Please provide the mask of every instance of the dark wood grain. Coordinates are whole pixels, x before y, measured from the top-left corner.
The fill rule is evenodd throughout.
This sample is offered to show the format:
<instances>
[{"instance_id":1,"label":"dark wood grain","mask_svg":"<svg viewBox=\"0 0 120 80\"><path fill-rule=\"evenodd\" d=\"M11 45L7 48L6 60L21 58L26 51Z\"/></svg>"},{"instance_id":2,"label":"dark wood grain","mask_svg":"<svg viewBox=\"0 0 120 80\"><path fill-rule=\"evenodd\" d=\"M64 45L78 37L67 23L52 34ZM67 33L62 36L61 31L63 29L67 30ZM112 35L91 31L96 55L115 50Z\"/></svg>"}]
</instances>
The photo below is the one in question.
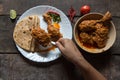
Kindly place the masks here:
<instances>
[{"instance_id":1,"label":"dark wood grain","mask_svg":"<svg viewBox=\"0 0 120 80\"><path fill-rule=\"evenodd\" d=\"M7 54L1 55L0 53L0 78L2 78L4 80L9 80L7 79L12 80L71 80L71 76L72 76L70 71L72 71L72 64L71 64L64 59L61 59L53 63L45 63L47 64L35 63L31 62L25 59L19 55L17 54Z\"/></svg>"},{"instance_id":2,"label":"dark wood grain","mask_svg":"<svg viewBox=\"0 0 120 80\"><path fill-rule=\"evenodd\" d=\"M115 42L113 46L106 52L105 52L102 54L98 54L96 55L90 54L84 51L79 48L82 53L89 63L92 65L99 71L109 80L120 80L119 75L120 77L120 48L119 50L120 44L120 34L119 36L120 30L120 10L119 6L120 4L120 0L0 0L0 80L78 80L82 79L80 71L72 64L62 57L58 59L55 61L48 63L38 63L32 62L22 56L17 49L13 40L13 36L12 38L14 28L17 20L18 20L19 16L21 15L27 10L35 6L44 5L48 5L53 6L61 10L68 16L68 11L71 6L76 10L77 14L72 25L73 26L78 18L80 17L80 10L79 12L80 7L86 4L90 6L91 8L91 12L99 12L104 14L106 11L110 11L112 14L112 20L115 25L117 33L117 37ZM14 22L10 20L9 16L9 12L11 9L15 9L17 12L17 18Z\"/></svg>"},{"instance_id":3,"label":"dark wood grain","mask_svg":"<svg viewBox=\"0 0 120 80\"><path fill-rule=\"evenodd\" d=\"M111 15L118 16L120 17L120 10L119 5L120 7L120 1L116 0L109 0L109 3L108 10L113 14Z\"/></svg>"},{"instance_id":4,"label":"dark wood grain","mask_svg":"<svg viewBox=\"0 0 120 80\"><path fill-rule=\"evenodd\" d=\"M13 32L16 22L12 22L9 17L10 16L0 16L0 50L1 54L3 52L14 52L12 53L17 52L17 50L14 43L13 38Z\"/></svg>"},{"instance_id":5,"label":"dark wood grain","mask_svg":"<svg viewBox=\"0 0 120 80\"><path fill-rule=\"evenodd\" d=\"M5 55L0 54L0 78L2 78L4 80L75 80L73 79L77 80L80 80L81 76L80 71L73 65L67 61L65 60L67 59L61 58L57 61L50 64L50 65L38 63L34 63L30 62L22 57L21 55L17 54L3 54ZM99 69L98 69L104 76L108 78L108 80L119 80L120 72L120 58L117 56L112 56L105 62L103 61L102 57L99 61L96 61L94 65L95 66L99 67ZM99 65L103 65L103 67L100 67L101 66ZM94 61L90 61L93 63L94 63ZM107 63L105 64L103 63ZM45 66L46 65L48 66Z\"/></svg>"},{"instance_id":6,"label":"dark wood grain","mask_svg":"<svg viewBox=\"0 0 120 80\"><path fill-rule=\"evenodd\" d=\"M108 1L106 0L101 0L103 1L99 0L94 1L96 0L19 0L21 1L15 0L1 0L0 3L0 10L1 8L0 14L3 15L9 15L9 13L10 9L14 9L16 10L18 14L22 14L24 12L28 9L35 6L42 5L48 5L53 6L61 10L66 14L67 14L70 7L73 6L73 7L76 11L78 16L79 14L80 16L80 10L79 12L80 7L86 4L91 6L91 12L98 12L105 13L108 9Z\"/></svg>"},{"instance_id":7,"label":"dark wood grain","mask_svg":"<svg viewBox=\"0 0 120 80\"><path fill-rule=\"evenodd\" d=\"M20 15L28 9L33 7L35 6L44 5L48 5L53 6L61 10L62 10L66 15L68 11L71 6L73 6L73 7L76 11L78 16L80 14L79 10L81 6L85 5L86 4L90 6L91 8L91 12L96 12L105 13L106 11L110 11L113 15L114 16L120 16L120 7L119 9L120 2L117 0L95 0L97 1L93 0L33 0L35 1L31 0L19 0L21 1L15 0L0 0L0 15L9 15L9 12L11 9L15 9L19 15Z\"/></svg>"},{"instance_id":8,"label":"dark wood grain","mask_svg":"<svg viewBox=\"0 0 120 80\"><path fill-rule=\"evenodd\" d=\"M114 79L115 80L119 80L120 78L120 72L119 74L120 70L120 64L119 66L120 62L120 56L115 56L117 57L113 57L111 61L111 66L110 64L111 69L110 72L111 70L111 75L113 76L109 77L112 79L110 80Z\"/></svg>"},{"instance_id":9,"label":"dark wood grain","mask_svg":"<svg viewBox=\"0 0 120 80\"><path fill-rule=\"evenodd\" d=\"M119 36L120 32L120 25L119 27L120 22L120 18L117 17L113 17L112 20L115 26L116 30L116 40L114 44L110 50L112 53L113 54L120 54L120 48L119 50L120 44L120 34Z\"/></svg>"}]
</instances>

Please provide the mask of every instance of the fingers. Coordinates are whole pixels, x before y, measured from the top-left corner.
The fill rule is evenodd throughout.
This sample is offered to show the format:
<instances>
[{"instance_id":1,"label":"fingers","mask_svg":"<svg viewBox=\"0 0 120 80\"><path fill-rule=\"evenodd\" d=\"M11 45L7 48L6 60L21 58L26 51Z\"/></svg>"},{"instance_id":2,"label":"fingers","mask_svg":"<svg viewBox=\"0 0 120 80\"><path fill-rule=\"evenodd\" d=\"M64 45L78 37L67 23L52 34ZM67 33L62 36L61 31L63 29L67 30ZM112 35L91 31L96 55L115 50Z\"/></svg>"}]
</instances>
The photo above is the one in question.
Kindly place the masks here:
<instances>
[{"instance_id":1,"label":"fingers","mask_svg":"<svg viewBox=\"0 0 120 80\"><path fill-rule=\"evenodd\" d=\"M71 40L66 38L61 38L57 41L60 42L62 44L64 44L68 42L69 41Z\"/></svg>"},{"instance_id":2,"label":"fingers","mask_svg":"<svg viewBox=\"0 0 120 80\"><path fill-rule=\"evenodd\" d=\"M60 50L61 51L63 52L64 48L62 44L60 42L56 42L56 45Z\"/></svg>"},{"instance_id":3,"label":"fingers","mask_svg":"<svg viewBox=\"0 0 120 80\"><path fill-rule=\"evenodd\" d=\"M65 39L64 38L60 38L57 42L59 42L64 48L65 44Z\"/></svg>"},{"instance_id":4,"label":"fingers","mask_svg":"<svg viewBox=\"0 0 120 80\"><path fill-rule=\"evenodd\" d=\"M63 44L65 40L64 38L60 38L57 42L61 42L59 43Z\"/></svg>"}]
</instances>

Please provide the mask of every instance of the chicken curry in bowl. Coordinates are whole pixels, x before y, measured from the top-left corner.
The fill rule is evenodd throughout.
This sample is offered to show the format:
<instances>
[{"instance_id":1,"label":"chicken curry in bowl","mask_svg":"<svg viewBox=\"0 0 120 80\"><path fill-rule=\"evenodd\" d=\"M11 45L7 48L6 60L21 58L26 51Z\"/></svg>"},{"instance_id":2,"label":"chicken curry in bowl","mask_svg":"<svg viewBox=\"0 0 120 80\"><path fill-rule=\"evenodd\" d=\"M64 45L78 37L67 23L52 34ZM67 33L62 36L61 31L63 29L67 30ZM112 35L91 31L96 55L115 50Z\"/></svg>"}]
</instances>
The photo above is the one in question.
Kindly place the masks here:
<instances>
[{"instance_id":1,"label":"chicken curry in bowl","mask_svg":"<svg viewBox=\"0 0 120 80\"><path fill-rule=\"evenodd\" d=\"M116 36L116 31L114 25L110 20L111 20L111 14L112 13L108 12L104 15L103 15L99 13L90 13L83 16L77 21L74 27L74 38L79 47L80 47L84 50L91 53L100 53L105 51L109 49L113 44L115 40Z\"/></svg>"}]
</instances>

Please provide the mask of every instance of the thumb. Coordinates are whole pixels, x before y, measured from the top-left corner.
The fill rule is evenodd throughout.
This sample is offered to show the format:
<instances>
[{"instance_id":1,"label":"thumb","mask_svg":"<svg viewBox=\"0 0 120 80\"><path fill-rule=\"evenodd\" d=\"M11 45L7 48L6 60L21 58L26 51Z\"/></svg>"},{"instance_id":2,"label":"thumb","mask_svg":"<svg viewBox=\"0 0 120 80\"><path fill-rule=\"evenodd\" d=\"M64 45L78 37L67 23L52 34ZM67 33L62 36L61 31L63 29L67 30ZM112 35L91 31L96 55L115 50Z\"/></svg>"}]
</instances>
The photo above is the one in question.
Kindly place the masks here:
<instances>
[{"instance_id":1,"label":"thumb","mask_svg":"<svg viewBox=\"0 0 120 80\"><path fill-rule=\"evenodd\" d=\"M60 42L56 42L56 46L58 47L61 52L63 52L64 48Z\"/></svg>"}]
</instances>

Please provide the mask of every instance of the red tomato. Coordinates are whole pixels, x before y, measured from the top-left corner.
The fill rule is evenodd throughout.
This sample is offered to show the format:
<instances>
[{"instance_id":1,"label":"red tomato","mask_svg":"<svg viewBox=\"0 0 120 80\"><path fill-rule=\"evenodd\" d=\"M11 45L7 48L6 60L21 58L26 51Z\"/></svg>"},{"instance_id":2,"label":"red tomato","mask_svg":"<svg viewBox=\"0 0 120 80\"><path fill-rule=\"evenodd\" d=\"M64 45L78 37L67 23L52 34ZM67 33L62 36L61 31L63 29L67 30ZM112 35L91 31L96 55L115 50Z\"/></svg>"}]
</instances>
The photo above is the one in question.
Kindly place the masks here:
<instances>
[{"instance_id":1,"label":"red tomato","mask_svg":"<svg viewBox=\"0 0 120 80\"><path fill-rule=\"evenodd\" d=\"M81 6L80 11L82 15L86 14L90 12L90 6L86 5L82 6L82 8Z\"/></svg>"}]
</instances>

